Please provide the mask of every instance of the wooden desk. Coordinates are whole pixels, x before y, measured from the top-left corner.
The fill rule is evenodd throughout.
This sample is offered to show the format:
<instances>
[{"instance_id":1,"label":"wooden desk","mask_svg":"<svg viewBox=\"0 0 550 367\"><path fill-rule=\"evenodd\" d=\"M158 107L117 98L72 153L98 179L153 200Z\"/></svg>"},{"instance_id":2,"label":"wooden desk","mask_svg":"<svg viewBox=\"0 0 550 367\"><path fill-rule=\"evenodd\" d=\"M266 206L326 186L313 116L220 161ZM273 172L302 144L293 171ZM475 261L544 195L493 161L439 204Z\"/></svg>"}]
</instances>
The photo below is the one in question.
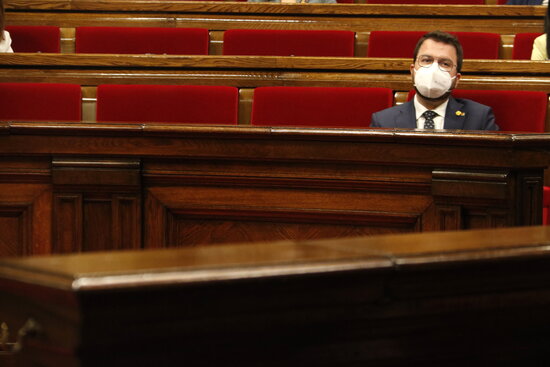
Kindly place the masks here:
<instances>
[{"instance_id":1,"label":"wooden desk","mask_svg":"<svg viewBox=\"0 0 550 367\"><path fill-rule=\"evenodd\" d=\"M359 130L189 126L26 123L2 123L0 131L0 226L1 256L7 256L121 249L204 245L222 243L288 239L302 240L388 233L485 228L541 224L543 169L549 165L550 136L543 134L524 134L449 132L437 133L403 130Z\"/></svg>"},{"instance_id":2,"label":"wooden desk","mask_svg":"<svg viewBox=\"0 0 550 367\"><path fill-rule=\"evenodd\" d=\"M374 366L431 366L544 365L548 363L550 282L550 227L524 227L493 230L401 235L305 242L283 242L140 252L118 252L0 260L0 319L9 325L14 341L17 330L25 324L27 333L17 358L22 366L67 367L175 366L184 361L186 366Z\"/></svg>"}]
</instances>

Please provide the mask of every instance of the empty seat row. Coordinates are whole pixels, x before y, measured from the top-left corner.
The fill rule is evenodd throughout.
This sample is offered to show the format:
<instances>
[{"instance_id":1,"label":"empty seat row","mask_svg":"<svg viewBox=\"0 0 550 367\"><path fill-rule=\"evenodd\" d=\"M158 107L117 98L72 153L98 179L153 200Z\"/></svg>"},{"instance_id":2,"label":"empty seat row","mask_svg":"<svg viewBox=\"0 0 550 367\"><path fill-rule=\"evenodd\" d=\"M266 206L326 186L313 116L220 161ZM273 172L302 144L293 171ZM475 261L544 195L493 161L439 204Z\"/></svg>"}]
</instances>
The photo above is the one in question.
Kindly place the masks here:
<instances>
[{"instance_id":1,"label":"empty seat row","mask_svg":"<svg viewBox=\"0 0 550 367\"><path fill-rule=\"evenodd\" d=\"M125 85L105 84L97 87L97 122L155 122L172 123L227 124L234 125L238 123L239 93L238 88L227 86L166 85ZM251 121L253 125L268 126L298 126L364 128L369 127L371 114L394 105L393 90L386 88L351 87L257 87L254 92ZM0 120L48 120L81 121L81 86L72 84L28 83L0 83ZM528 132L544 132L548 97L544 92L525 91L462 90L453 90L454 97L472 99L493 108L497 123L503 131ZM522 119L516 118L521 113ZM414 95L410 92L409 99Z\"/></svg>"},{"instance_id":2,"label":"empty seat row","mask_svg":"<svg viewBox=\"0 0 550 367\"><path fill-rule=\"evenodd\" d=\"M221 86L142 85L99 85L97 92L97 120L101 122L148 122L216 124L237 125L238 105L238 88ZM393 91L385 88L319 87L260 87L255 89L251 124L263 126L300 126L365 128L369 126L372 113L391 106L393 102ZM23 83L0 83L0 120L50 120L81 121L81 86L72 84ZM469 98L493 107L496 119L502 130L530 132L544 132L547 106L547 94L540 92L524 91L456 90L452 93L458 97ZM550 188L545 188L543 206L544 224L550 224Z\"/></svg>"},{"instance_id":3,"label":"empty seat row","mask_svg":"<svg viewBox=\"0 0 550 367\"><path fill-rule=\"evenodd\" d=\"M200 28L134 27L76 27L75 48L76 53L207 55L209 51L209 30ZM351 31L293 30L263 30L233 29L224 32L223 55L323 56L330 57L354 57L355 33ZM412 56L417 41L426 31L371 31L366 57L395 57L408 58ZM48 26L6 26L13 39L13 48L15 52L45 52L54 53L60 51L60 31L58 27ZM486 59L498 59L501 45L500 34L481 32L450 32L457 36L463 46L465 58ZM514 41L513 59L529 59L534 39L541 33L517 34Z\"/></svg>"}]
</instances>

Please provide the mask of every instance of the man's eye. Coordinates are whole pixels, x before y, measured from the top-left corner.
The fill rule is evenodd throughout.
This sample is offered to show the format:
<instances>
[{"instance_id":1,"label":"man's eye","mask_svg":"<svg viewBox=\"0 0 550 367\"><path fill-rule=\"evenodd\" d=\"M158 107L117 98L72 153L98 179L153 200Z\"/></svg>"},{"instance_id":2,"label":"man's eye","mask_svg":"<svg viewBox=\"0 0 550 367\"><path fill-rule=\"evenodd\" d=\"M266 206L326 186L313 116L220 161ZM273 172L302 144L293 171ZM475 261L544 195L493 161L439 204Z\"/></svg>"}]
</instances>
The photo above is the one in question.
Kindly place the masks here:
<instances>
[{"instance_id":1,"label":"man's eye","mask_svg":"<svg viewBox=\"0 0 550 367\"><path fill-rule=\"evenodd\" d=\"M440 61L440 65L446 68L451 68L453 66L452 62L451 62L447 60L442 60L444 61Z\"/></svg>"},{"instance_id":2,"label":"man's eye","mask_svg":"<svg viewBox=\"0 0 550 367\"><path fill-rule=\"evenodd\" d=\"M421 60L421 62L426 63L432 63L433 61L433 59L428 57L422 57Z\"/></svg>"}]
</instances>

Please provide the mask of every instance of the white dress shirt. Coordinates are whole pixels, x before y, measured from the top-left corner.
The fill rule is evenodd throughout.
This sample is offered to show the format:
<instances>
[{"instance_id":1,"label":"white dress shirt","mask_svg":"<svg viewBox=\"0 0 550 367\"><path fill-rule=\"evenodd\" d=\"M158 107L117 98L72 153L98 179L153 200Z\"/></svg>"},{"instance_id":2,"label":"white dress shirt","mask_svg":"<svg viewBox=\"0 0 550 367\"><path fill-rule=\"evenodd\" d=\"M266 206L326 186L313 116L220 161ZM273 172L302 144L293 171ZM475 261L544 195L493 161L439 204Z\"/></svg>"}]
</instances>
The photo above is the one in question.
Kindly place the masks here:
<instances>
[{"instance_id":1,"label":"white dress shirt","mask_svg":"<svg viewBox=\"0 0 550 367\"><path fill-rule=\"evenodd\" d=\"M425 118L421 115L428 109L421 104L418 100L416 93L414 99L414 104L416 116L416 129L424 129ZM434 122L435 129L444 129L444 122L445 114L447 106L449 100L447 100L432 111L436 112L439 115L433 118Z\"/></svg>"},{"instance_id":2,"label":"white dress shirt","mask_svg":"<svg viewBox=\"0 0 550 367\"><path fill-rule=\"evenodd\" d=\"M0 52L5 53L9 52L13 52L12 48L11 47L11 38L9 32L5 31L3 33L4 39L0 41Z\"/></svg>"}]
</instances>

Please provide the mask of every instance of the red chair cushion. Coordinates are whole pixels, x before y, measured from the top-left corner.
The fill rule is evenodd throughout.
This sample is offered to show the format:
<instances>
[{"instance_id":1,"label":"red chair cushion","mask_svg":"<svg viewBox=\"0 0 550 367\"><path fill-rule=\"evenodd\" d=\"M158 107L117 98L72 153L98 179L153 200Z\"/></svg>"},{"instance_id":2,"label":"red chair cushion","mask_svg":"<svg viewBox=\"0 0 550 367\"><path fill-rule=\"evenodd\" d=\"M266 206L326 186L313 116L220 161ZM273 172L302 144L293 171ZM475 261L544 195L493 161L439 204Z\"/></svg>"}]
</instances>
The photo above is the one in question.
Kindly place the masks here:
<instances>
[{"instance_id":1,"label":"red chair cushion","mask_svg":"<svg viewBox=\"0 0 550 367\"><path fill-rule=\"evenodd\" d=\"M367 54L368 57L389 57L412 58L413 56L415 47L419 39L428 32L420 31L371 31L369 38L369 42ZM464 58L473 59L499 59L500 42L500 35L494 33L472 32L449 32L456 36L462 45L464 54Z\"/></svg>"},{"instance_id":2,"label":"red chair cushion","mask_svg":"<svg viewBox=\"0 0 550 367\"><path fill-rule=\"evenodd\" d=\"M534 41L537 37L541 35L541 33L519 33L515 35L514 40L512 54L512 59L521 60L530 60L533 48Z\"/></svg>"},{"instance_id":3,"label":"red chair cushion","mask_svg":"<svg viewBox=\"0 0 550 367\"><path fill-rule=\"evenodd\" d=\"M6 26L5 28L10 34L12 41L12 49L16 52L27 52L60 53L60 31L59 27L53 26Z\"/></svg>"},{"instance_id":4,"label":"red chair cushion","mask_svg":"<svg viewBox=\"0 0 550 367\"><path fill-rule=\"evenodd\" d=\"M354 56L354 42L355 34L351 31L328 31L306 30L282 30L232 29L224 32L224 38L223 55L260 55L283 56L316 56L349 57Z\"/></svg>"},{"instance_id":5,"label":"red chair cushion","mask_svg":"<svg viewBox=\"0 0 550 367\"><path fill-rule=\"evenodd\" d=\"M457 37L462 46L465 59L498 59L501 43L500 35L495 33L477 32L450 32Z\"/></svg>"},{"instance_id":6,"label":"red chair cushion","mask_svg":"<svg viewBox=\"0 0 550 367\"><path fill-rule=\"evenodd\" d=\"M194 28L143 27L76 27L76 44L75 48L77 53L88 53L153 54L171 54L204 55L208 54L209 38L208 29Z\"/></svg>"},{"instance_id":7,"label":"red chair cushion","mask_svg":"<svg viewBox=\"0 0 550 367\"><path fill-rule=\"evenodd\" d=\"M470 90L455 89L452 94L458 98L467 98L491 107L495 115L495 120L501 131L524 132L544 132L548 98L545 92L529 91Z\"/></svg>"},{"instance_id":8,"label":"red chair cushion","mask_svg":"<svg viewBox=\"0 0 550 367\"><path fill-rule=\"evenodd\" d=\"M324 87L260 87L255 89L252 114L252 124L264 126L302 126L327 127L369 128L372 113L393 106L393 93L391 89L383 88Z\"/></svg>"},{"instance_id":9,"label":"red chair cushion","mask_svg":"<svg viewBox=\"0 0 550 367\"><path fill-rule=\"evenodd\" d=\"M81 85L67 84L33 83L0 83L0 120L15 120L38 121L42 120L51 121L81 121Z\"/></svg>"},{"instance_id":10,"label":"red chair cushion","mask_svg":"<svg viewBox=\"0 0 550 367\"><path fill-rule=\"evenodd\" d=\"M155 122L201 124L237 124L238 110L238 88L223 86L192 86L170 85L99 85L97 92L97 120L105 122Z\"/></svg>"},{"instance_id":11,"label":"red chair cushion","mask_svg":"<svg viewBox=\"0 0 550 367\"><path fill-rule=\"evenodd\" d=\"M367 53L367 57L388 57L413 58L414 50L419 39L427 32L421 31L370 31L369 40Z\"/></svg>"}]
</instances>

